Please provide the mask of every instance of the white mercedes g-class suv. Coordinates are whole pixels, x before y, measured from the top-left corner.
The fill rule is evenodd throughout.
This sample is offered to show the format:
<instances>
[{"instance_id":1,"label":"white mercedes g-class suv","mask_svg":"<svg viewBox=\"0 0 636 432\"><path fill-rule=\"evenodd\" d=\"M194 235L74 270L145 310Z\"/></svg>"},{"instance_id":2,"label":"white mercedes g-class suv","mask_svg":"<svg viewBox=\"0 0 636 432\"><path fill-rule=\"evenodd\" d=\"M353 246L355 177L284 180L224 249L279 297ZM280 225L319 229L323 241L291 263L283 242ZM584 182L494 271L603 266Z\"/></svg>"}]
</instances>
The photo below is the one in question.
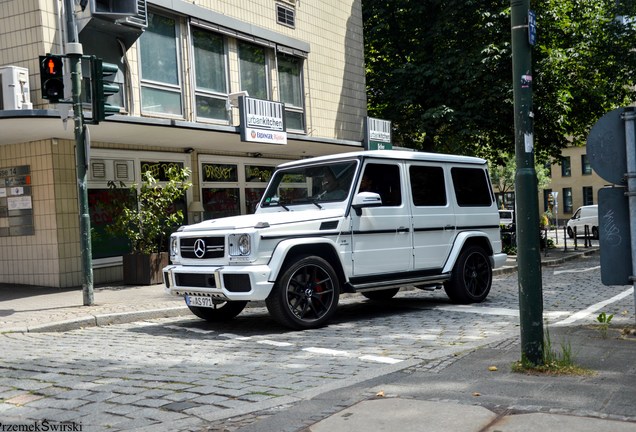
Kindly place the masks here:
<instances>
[{"instance_id":1,"label":"white mercedes g-class suv","mask_svg":"<svg viewBox=\"0 0 636 432\"><path fill-rule=\"evenodd\" d=\"M296 329L314 328L326 324L334 314L341 293L360 293L371 300L386 301L393 297L401 287L410 286L426 289L443 287L451 300L460 303L482 302L491 289L492 269L503 265L507 256L501 252L499 216L485 161L479 158L403 151L361 151L283 163L275 171L254 214L208 220L180 228L170 239L170 265L164 268L164 280L167 293L184 297L187 305L196 316L209 321L229 320L239 314L249 301L264 300L271 315L281 324Z\"/></svg>"}]
</instances>

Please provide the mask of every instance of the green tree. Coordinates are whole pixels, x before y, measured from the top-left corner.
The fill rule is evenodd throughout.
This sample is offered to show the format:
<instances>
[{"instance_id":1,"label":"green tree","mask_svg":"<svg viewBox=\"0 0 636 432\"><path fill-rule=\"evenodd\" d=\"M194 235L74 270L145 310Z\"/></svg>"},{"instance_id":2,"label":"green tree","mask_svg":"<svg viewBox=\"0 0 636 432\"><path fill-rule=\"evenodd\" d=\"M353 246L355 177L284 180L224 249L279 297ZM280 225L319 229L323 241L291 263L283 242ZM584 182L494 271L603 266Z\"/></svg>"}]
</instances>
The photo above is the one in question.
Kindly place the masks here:
<instances>
[{"instance_id":1,"label":"green tree","mask_svg":"<svg viewBox=\"0 0 636 432\"><path fill-rule=\"evenodd\" d=\"M503 164L503 155L514 151L514 135L509 2L500 0L363 0L363 11L369 116L393 120L394 144L429 151L479 155ZM535 151L539 160L557 157L570 138L579 145L595 121L608 111L636 100L634 72L636 68L636 33L633 22L617 19L617 16L636 16L634 1L598 0L548 0L534 3L533 7L537 15L538 43L533 50L534 76Z\"/></svg>"},{"instance_id":2,"label":"green tree","mask_svg":"<svg viewBox=\"0 0 636 432\"><path fill-rule=\"evenodd\" d=\"M124 237L128 239L131 245L132 253L139 254L148 254L161 252L166 249L167 240L172 232L182 223L184 218L183 211L175 208L175 202L185 196L187 190L193 184L188 180L191 173L190 168L179 168L171 167L167 171L168 180L161 185L149 170L141 174L143 180L137 195L137 184L128 187L129 194L127 199L119 203L113 203L115 216L112 223L106 231L118 237ZM109 182L109 187L117 190L117 185L113 182Z\"/></svg>"},{"instance_id":3,"label":"green tree","mask_svg":"<svg viewBox=\"0 0 636 432\"><path fill-rule=\"evenodd\" d=\"M497 191L503 193L512 192L515 190L516 160L514 154L505 154L500 157L501 163L497 164L489 162L489 171L492 184ZM550 168L540 163L535 163L535 169L537 176L537 186L539 191L545 189L550 183L549 170Z\"/></svg>"}]
</instances>

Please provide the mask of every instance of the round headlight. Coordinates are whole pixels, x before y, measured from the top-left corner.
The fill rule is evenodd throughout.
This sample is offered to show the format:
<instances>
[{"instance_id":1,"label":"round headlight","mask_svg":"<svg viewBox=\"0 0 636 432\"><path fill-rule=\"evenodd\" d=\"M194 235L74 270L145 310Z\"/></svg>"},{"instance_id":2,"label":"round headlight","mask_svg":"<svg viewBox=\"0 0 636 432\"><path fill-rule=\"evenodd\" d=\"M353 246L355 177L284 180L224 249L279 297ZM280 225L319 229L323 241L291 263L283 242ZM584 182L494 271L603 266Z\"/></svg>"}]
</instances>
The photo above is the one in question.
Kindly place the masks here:
<instances>
[{"instance_id":1,"label":"round headlight","mask_svg":"<svg viewBox=\"0 0 636 432\"><path fill-rule=\"evenodd\" d=\"M239 251L242 255L249 255L250 251L250 236L246 234L244 234L239 237L238 241L238 245Z\"/></svg>"},{"instance_id":2,"label":"round headlight","mask_svg":"<svg viewBox=\"0 0 636 432\"><path fill-rule=\"evenodd\" d=\"M176 237L172 236L170 239L170 254L174 256L176 256L178 252L178 241Z\"/></svg>"}]
</instances>

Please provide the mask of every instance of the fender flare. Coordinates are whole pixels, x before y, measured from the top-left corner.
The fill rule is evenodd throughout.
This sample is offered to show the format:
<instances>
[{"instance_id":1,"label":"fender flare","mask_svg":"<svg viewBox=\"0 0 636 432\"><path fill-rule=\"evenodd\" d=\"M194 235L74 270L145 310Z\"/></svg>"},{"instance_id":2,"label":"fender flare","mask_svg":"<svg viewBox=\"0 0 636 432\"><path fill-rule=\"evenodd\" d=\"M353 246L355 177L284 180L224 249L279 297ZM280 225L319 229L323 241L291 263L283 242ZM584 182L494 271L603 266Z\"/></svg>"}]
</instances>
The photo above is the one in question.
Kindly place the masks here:
<instances>
[{"instance_id":1,"label":"fender flare","mask_svg":"<svg viewBox=\"0 0 636 432\"><path fill-rule=\"evenodd\" d=\"M482 232L476 231L465 231L459 233L456 237L452 247L445 265L441 273L447 273L452 271L457 260L464 246L469 239L476 238L481 238L485 240L490 245L490 241L487 235ZM492 250L485 250L491 257L492 253ZM489 247L492 249L492 246Z\"/></svg>"},{"instance_id":2,"label":"fender flare","mask_svg":"<svg viewBox=\"0 0 636 432\"><path fill-rule=\"evenodd\" d=\"M314 237L310 238L299 238L284 240L278 243L272 254L268 264L270 268L269 282L275 282L287 257L290 250L296 246L315 245L326 245L332 248L339 261L339 263L342 267L343 264L337 251L336 243L328 238L320 237Z\"/></svg>"}]
</instances>

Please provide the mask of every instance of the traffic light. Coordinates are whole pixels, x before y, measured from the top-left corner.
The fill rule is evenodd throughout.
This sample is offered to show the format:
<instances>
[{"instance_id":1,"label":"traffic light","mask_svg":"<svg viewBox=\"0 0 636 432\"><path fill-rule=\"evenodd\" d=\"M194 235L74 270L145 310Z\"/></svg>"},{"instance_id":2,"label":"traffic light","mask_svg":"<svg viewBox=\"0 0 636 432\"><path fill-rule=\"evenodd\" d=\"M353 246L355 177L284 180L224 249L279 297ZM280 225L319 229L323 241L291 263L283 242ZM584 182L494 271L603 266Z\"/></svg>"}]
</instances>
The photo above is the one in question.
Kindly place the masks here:
<instances>
[{"instance_id":1,"label":"traffic light","mask_svg":"<svg viewBox=\"0 0 636 432\"><path fill-rule=\"evenodd\" d=\"M41 81L42 97L52 103L56 103L64 97L63 61L61 56L48 54L44 56L39 56L40 64L40 77Z\"/></svg>"},{"instance_id":2,"label":"traffic light","mask_svg":"<svg viewBox=\"0 0 636 432\"><path fill-rule=\"evenodd\" d=\"M119 106L108 104L107 99L108 97L119 92L119 86L115 83L105 81L104 77L110 76L115 74L119 71L117 65L103 62L102 59L96 58L91 59L91 75L92 109L93 123L97 124L108 116L119 113L121 108Z\"/></svg>"}]
</instances>

